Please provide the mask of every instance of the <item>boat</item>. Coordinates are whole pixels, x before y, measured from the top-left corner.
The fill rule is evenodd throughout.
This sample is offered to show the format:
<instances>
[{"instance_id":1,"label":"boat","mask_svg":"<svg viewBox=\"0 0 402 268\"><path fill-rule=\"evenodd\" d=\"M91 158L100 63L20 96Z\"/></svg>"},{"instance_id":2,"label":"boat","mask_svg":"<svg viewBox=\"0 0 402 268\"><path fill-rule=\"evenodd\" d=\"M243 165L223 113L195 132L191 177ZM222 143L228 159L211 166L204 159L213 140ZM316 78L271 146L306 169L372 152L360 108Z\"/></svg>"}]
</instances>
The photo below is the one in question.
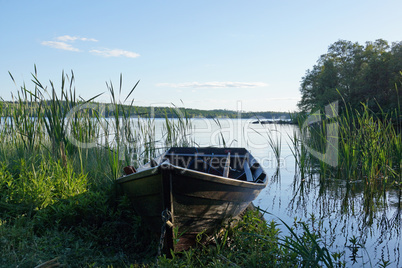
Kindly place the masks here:
<instances>
[{"instance_id":1,"label":"boat","mask_svg":"<svg viewBox=\"0 0 402 268\"><path fill-rule=\"evenodd\" d=\"M174 147L136 171L133 167L124 169L129 174L118 178L117 182L130 199L134 208L154 232L162 235L164 252L169 253L171 249L175 252L186 250L195 244L197 234L202 233L212 235L220 229L225 222L243 212L267 185L267 176L263 169L254 157L245 148L183 147Z\"/></svg>"}]
</instances>

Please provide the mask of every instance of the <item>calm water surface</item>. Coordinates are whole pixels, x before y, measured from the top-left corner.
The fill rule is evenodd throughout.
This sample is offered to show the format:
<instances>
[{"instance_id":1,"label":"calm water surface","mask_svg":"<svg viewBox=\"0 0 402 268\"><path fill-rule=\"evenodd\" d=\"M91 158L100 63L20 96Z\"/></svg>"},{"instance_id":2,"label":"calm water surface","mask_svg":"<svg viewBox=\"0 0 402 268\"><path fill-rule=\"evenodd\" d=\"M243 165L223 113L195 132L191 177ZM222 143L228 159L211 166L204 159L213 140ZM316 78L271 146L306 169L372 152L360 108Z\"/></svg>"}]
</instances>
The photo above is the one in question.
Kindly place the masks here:
<instances>
[{"instance_id":1,"label":"calm water surface","mask_svg":"<svg viewBox=\"0 0 402 268\"><path fill-rule=\"evenodd\" d=\"M323 243L332 251L345 251L344 259L347 263L347 267L379 267L379 261L382 259L391 261L390 267L402 267L402 261L400 249L401 241L401 216L400 205L397 192L390 191L386 193L387 198L386 205L373 213L374 221L367 227L365 216L360 212L363 206L362 193L357 190L353 199L354 203L348 205L355 210L354 216L350 211L342 211L341 199L346 195L346 184L327 177L330 185L324 188L315 180L300 189L300 179L295 168L295 159L290 148L290 137L299 132L296 126L269 124L265 125L253 124L254 119L219 119L219 122L211 119L192 119L192 128L189 134L198 146L215 146L242 147L247 148L263 167L268 175L269 183L254 202L254 204L274 215L264 214L267 221L274 219L278 222L278 217L291 226L295 219L310 222L313 214L316 220L312 227L323 236ZM156 140L162 140L164 135L163 125L166 119L155 119ZM360 248L354 261L351 257L350 238L354 238L365 248ZM281 147L279 164L269 143L270 139ZM287 229L282 225L278 225L283 234L288 234ZM163 143L158 145L163 148ZM1 123L5 122L3 117Z\"/></svg>"},{"instance_id":2,"label":"calm water surface","mask_svg":"<svg viewBox=\"0 0 402 268\"><path fill-rule=\"evenodd\" d=\"M319 183L314 181L300 190L297 186L301 182L295 169L295 159L290 148L290 137L294 132L299 133L295 125L268 125L250 124L255 120L240 119L220 119L219 123L210 119L193 119L191 135L199 146L222 146L225 141L226 146L247 148L265 169L270 179L267 187L253 203L276 216L266 214L265 218L269 221L278 217L291 226L296 219L310 222L313 214L317 221L313 224L314 229L324 237L323 242L331 251L345 251L344 259L347 263L347 267L378 267L381 259L388 260L392 262L390 267L402 267L400 254L401 234L401 225L391 226L393 217L401 217L397 214L399 205L396 193L392 192L387 192L387 206L374 213L375 218L370 227L365 227L364 218L358 211L362 207L361 198L358 191L354 199L355 203L350 207L354 207L356 212L354 216L349 211L341 214L341 198L345 195L346 189L344 184L337 182L323 190ZM281 161L278 168L278 164L269 143L269 136L281 146ZM351 244L349 240L354 237L365 247L359 249L355 261L351 257ZM164 120L156 119L155 124L158 137L162 136L162 125ZM286 229L282 224L280 228L284 234L289 234ZM278 170L278 176L274 176Z\"/></svg>"}]
</instances>

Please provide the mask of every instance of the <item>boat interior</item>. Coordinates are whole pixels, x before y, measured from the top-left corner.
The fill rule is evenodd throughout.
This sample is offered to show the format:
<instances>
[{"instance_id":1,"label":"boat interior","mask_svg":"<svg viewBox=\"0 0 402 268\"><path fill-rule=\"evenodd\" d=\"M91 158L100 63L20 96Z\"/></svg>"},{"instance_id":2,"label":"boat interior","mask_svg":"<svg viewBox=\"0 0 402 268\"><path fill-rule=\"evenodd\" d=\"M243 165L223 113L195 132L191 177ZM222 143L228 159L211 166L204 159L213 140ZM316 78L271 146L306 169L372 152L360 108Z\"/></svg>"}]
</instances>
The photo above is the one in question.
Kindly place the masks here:
<instances>
[{"instance_id":1,"label":"boat interior","mask_svg":"<svg viewBox=\"0 0 402 268\"><path fill-rule=\"evenodd\" d=\"M171 164L175 166L208 174L225 177L238 180L256 183L265 183L266 175L259 163L254 159L246 149L242 148L187 148L177 148L172 148L163 155L162 162L168 161Z\"/></svg>"}]
</instances>

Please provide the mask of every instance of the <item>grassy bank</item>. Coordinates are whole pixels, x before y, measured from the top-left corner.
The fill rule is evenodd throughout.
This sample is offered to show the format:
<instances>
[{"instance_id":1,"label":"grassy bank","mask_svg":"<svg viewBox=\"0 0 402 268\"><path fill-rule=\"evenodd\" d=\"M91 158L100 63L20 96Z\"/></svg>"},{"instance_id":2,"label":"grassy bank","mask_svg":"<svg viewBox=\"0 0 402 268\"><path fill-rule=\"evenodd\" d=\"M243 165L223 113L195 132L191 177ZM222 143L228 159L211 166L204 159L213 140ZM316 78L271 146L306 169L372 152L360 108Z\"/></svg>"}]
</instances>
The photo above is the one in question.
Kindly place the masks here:
<instances>
[{"instance_id":1,"label":"grassy bank","mask_svg":"<svg viewBox=\"0 0 402 268\"><path fill-rule=\"evenodd\" d=\"M93 102L96 98L86 101L77 97L74 88L74 74L62 75L62 83L57 91L52 82L47 88L38 80L36 70L32 77L33 87L29 89L24 85L16 95L12 106L0 102L0 226L0 267L34 267L49 260L70 267L187 267L223 267L232 266L245 267L267 265L274 267L298 267L302 265L310 267L315 265L342 266L340 259L341 254L330 254L321 243L321 238L302 223L297 223L292 227L295 232L288 236L282 236L275 221L267 224L256 211L248 211L237 225L224 228L220 234L210 238L210 244L198 244L197 248L175 255L171 260L163 256L156 257L159 237L149 231L132 209L128 199L122 194L113 181L122 174L122 167L134 163L138 165L149 160L168 147L195 144L188 132L192 125L185 111L180 112L180 119L170 120L167 116L163 131L162 140L156 140L155 129L152 118L134 118L125 112L118 97L122 91L121 82L117 89L109 82L110 104L106 108L113 111L112 119L104 120L104 108ZM130 101L135 85L124 98Z\"/></svg>"}]
</instances>

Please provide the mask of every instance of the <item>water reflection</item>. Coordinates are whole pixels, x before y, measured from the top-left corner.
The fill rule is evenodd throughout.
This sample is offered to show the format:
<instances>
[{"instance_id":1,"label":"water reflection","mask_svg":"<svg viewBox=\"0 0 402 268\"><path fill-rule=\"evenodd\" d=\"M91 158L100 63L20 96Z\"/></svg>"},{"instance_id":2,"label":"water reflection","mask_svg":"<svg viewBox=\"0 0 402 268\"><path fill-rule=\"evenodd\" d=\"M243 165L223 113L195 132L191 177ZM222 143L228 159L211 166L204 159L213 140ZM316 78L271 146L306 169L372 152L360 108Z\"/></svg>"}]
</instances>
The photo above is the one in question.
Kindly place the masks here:
<instances>
[{"instance_id":1,"label":"water reflection","mask_svg":"<svg viewBox=\"0 0 402 268\"><path fill-rule=\"evenodd\" d=\"M398 268L401 262L399 248L401 240L401 190L393 189L382 193L368 192L363 181L355 181L351 183L345 180L323 178L316 174L302 178L297 168L290 186L292 193L289 199L288 208L290 215L298 216L306 220L313 214L320 221L318 231L325 234L324 242L336 249L347 249L350 262L360 265L364 263L376 262L382 259L391 261Z\"/></svg>"},{"instance_id":2,"label":"water reflection","mask_svg":"<svg viewBox=\"0 0 402 268\"><path fill-rule=\"evenodd\" d=\"M315 173L315 167L311 162L307 152L298 141L299 130L293 125L263 125L250 124L250 120L242 119L220 119L219 121L206 119L193 119L191 123L192 129L186 134L200 146L221 146L244 147L248 149L271 177L268 187L260 195L254 204L278 216L291 227L296 219L313 225L315 231L320 233L324 245L334 252L340 251L345 253L344 258L348 265L356 264L356 266L369 265L378 266L381 260L390 261L393 267L400 267L401 261L399 248L401 241L401 189L397 188L385 191L368 191L363 180L334 179L330 172L321 176ZM152 141L156 143L154 148L161 148L161 152L167 147L163 141L165 136L164 119L155 119ZM272 220L273 216L265 215L267 220ZM283 227L282 232L286 234L287 230Z\"/></svg>"},{"instance_id":3,"label":"water reflection","mask_svg":"<svg viewBox=\"0 0 402 268\"><path fill-rule=\"evenodd\" d=\"M191 138L200 146L222 146L223 142L233 147L246 147L260 163L270 177L269 185L259 196L255 204L277 216L291 227L296 219L307 222L313 225L315 231L321 233L322 243L332 251L345 251L344 257L350 267L354 262L358 266L365 264L377 265L380 260L388 260L392 262L392 267L401 267L400 251L402 218L401 211L401 187L384 191L368 191L364 186L365 181L351 181L344 179L333 179L329 174L321 175L314 173L314 166L310 165L307 153L295 139L299 133L297 127L290 125L274 125L268 124L263 126L250 123L248 119L236 120L224 119L217 121L206 119L192 119ZM166 134L164 126L165 119L155 119L152 137L140 143L153 142L156 149L160 148L162 152L167 146L163 141ZM133 123L133 132L141 130L139 121ZM105 135L110 140L114 140L113 134ZM140 151L140 149L127 147L128 150ZM269 215L265 215L267 220L274 219ZM285 235L288 231L283 227L282 231Z\"/></svg>"},{"instance_id":4,"label":"water reflection","mask_svg":"<svg viewBox=\"0 0 402 268\"><path fill-rule=\"evenodd\" d=\"M260 196L256 204L284 220L287 224L292 225L295 219L309 222L313 216L317 221L315 228L321 234L324 244L334 251L345 251L345 260L349 266L354 264L358 267L368 265L378 266L382 260L391 262L391 267L400 267L401 263L400 251L402 218L401 207L401 190L396 188L385 191L368 191L364 185L364 181L340 179L332 179L330 175L322 176L315 174L313 168L301 171L298 165L300 160L295 159L291 137L299 131L293 126L276 126L275 131L281 132L281 156L286 164L278 169L274 166L266 168L267 173L271 175L271 179L267 188ZM268 145L265 149L248 148L254 156L261 157L270 153L272 149ZM271 215L265 215L267 220L275 219ZM257 134L254 138L262 140ZM286 228L281 231L287 233Z\"/></svg>"}]
</instances>

